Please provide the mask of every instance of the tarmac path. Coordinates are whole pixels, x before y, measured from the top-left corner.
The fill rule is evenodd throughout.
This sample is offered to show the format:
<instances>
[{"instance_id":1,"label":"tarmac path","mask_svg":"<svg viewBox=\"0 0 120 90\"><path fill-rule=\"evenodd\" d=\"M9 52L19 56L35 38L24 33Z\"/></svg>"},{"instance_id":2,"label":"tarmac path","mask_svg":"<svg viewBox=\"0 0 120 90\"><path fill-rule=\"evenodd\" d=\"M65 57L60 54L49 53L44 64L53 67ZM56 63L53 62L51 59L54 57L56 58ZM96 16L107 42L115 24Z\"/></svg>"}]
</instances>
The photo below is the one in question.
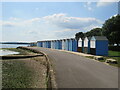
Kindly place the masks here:
<instances>
[{"instance_id":1,"label":"tarmac path","mask_svg":"<svg viewBox=\"0 0 120 90\"><path fill-rule=\"evenodd\" d=\"M77 55L70 53L62 51L45 48L37 47L29 47L29 48L44 52L44 54L45 52L53 63L54 67L54 68L56 75L56 80L58 88L118 88L118 69L119 68L108 65L104 64L105 63L95 61L79 55Z\"/></svg>"}]
</instances>

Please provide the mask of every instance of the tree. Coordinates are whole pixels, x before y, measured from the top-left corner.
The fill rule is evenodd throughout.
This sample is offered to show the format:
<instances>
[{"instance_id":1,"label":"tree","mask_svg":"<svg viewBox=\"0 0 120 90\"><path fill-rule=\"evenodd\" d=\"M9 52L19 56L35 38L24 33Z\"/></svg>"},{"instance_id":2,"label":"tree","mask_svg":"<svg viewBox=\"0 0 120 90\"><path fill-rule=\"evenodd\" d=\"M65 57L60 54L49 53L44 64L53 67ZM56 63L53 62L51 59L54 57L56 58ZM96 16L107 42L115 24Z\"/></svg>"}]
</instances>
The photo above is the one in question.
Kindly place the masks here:
<instances>
[{"instance_id":1,"label":"tree","mask_svg":"<svg viewBox=\"0 0 120 90\"><path fill-rule=\"evenodd\" d=\"M95 28L85 33L86 38L87 37L92 36L101 36L102 34L102 28Z\"/></svg>"},{"instance_id":2,"label":"tree","mask_svg":"<svg viewBox=\"0 0 120 90\"><path fill-rule=\"evenodd\" d=\"M109 40L110 44L117 44L118 47L120 43L120 35L119 37L120 33L120 15L116 15L118 16L113 16L113 17L105 21L105 22L102 27L103 31L103 35L105 35Z\"/></svg>"},{"instance_id":3,"label":"tree","mask_svg":"<svg viewBox=\"0 0 120 90\"><path fill-rule=\"evenodd\" d=\"M84 37L84 33L83 32L79 32L75 34L76 41L77 40L79 40L79 38L83 38Z\"/></svg>"}]
</instances>

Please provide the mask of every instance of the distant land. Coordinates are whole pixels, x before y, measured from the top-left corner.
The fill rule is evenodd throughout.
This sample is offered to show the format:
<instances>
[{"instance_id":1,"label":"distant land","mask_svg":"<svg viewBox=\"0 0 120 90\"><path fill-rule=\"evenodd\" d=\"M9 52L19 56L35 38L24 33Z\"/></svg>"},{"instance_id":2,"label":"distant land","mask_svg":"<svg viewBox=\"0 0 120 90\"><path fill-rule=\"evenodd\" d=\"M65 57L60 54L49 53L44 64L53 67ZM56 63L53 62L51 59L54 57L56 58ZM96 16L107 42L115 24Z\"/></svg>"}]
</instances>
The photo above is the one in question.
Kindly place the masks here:
<instances>
[{"instance_id":1,"label":"distant land","mask_svg":"<svg viewBox=\"0 0 120 90\"><path fill-rule=\"evenodd\" d=\"M27 42L0 42L0 44L30 44L30 41L29 43Z\"/></svg>"}]
</instances>

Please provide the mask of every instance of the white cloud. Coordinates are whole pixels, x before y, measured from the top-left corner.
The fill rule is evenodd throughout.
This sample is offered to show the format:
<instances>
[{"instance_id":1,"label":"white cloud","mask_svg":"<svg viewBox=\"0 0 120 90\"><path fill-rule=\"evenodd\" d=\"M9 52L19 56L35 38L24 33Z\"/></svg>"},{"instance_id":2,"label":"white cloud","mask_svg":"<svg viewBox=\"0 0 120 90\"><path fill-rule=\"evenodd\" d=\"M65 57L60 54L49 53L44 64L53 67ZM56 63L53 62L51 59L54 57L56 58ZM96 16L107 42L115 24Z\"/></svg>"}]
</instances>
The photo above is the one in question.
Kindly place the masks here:
<instances>
[{"instance_id":1,"label":"white cloud","mask_svg":"<svg viewBox=\"0 0 120 90\"><path fill-rule=\"evenodd\" d=\"M12 21L3 21L2 25L5 26L24 26L28 25L29 27L29 25L36 24L40 25L41 23L44 24L42 23L47 24L54 25L60 28L73 29L78 29L92 25L102 24L103 22L98 19L89 17L85 18L77 17L71 17L66 15L66 14L61 13L59 14L55 14L47 16L40 18L34 18L29 20L19 21L15 22L11 20Z\"/></svg>"},{"instance_id":2,"label":"white cloud","mask_svg":"<svg viewBox=\"0 0 120 90\"><path fill-rule=\"evenodd\" d=\"M44 17L44 18L48 23L53 24L59 27L71 29L78 29L89 26L90 25L94 24L94 25L98 24L102 24L103 22L95 18L87 18L73 17L69 17L65 14L55 14L48 16Z\"/></svg>"},{"instance_id":3,"label":"white cloud","mask_svg":"<svg viewBox=\"0 0 120 90\"><path fill-rule=\"evenodd\" d=\"M2 24L1 25L5 27L12 27L17 26L18 23L7 21L2 21Z\"/></svg>"},{"instance_id":4,"label":"white cloud","mask_svg":"<svg viewBox=\"0 0 120 90\"><path fill-rule=\"evenodd\" d=\"M65 32L75 31L79 31L79 29L65 29L61 30L53 31L58 33Z\"/></svg>"},{"instance_id":5,"label":"white cloud","mask_svg":"<svg viewBox=\"0 0 120 90\"><path fill-rule=\"evenodd\" d=\"M14 17L10 17L10 20L16 21L21 19Z\"/></svg>"},{"instance_id":6,"label":"white cloud","mask_svg":"<svg viewBox=\"0 0 120 90\"><path fill-rule=\"evenodd\" d=\"M96 6L99 7L106 6L111 4L115 2L118 2L120 0L100 0L98 1Z\"/></svg>"},{"instance_id":7,"label":"white cloud","mask_svg":"<svg viewBox=\"0 0 120 90\"><path fill-rule=\"evenodd\" d=\"M96 6L99 7L106 6L112 4L112 2L98 2Z\"/></svg>"},{"instance_id":8,"label":"white cloud","mask_svg":"<svg viewBox=\"0 0 120 90\"><path fill-rule=\"evenodd\" d=\"M23 23L27 23L30 24L28 23L40 22L41 18L34 18L32 19L23 21L25 22Z\"/></svg>"},{"instance_id":9,"label":"white cloud","mask_svg":"<svg viewBox=\"0 0 120 90\"><path fill-rule=\"evenodd\" d=\"M2 29L8 34L8 32L11 32L11 36L12 32L17 33L16 35L16 36L16 40L18 36L19 38L18 37L19 40L23 39L23 38L20 37L24 37L24 41L25 40L30 40L28 41L32 40L34 41L38 40L53 39L67 38L67 37L69 38L74 36L75 34L76 33L81 31L84 32L89 30L95 27L102 25L104 23L100 20L95 18L87 17L88 18L75 17L71 17L66 14L62 13L58 13L60 14L55 14L47 16L46 16L39 18L33 18L29 20L21 20L23 19L15 21L13 20L4 21L0 21L0 25L1 24L5 27L9 27L9 29L7 28ZM12 39L14 38L10 37L12 41ZM19 35L17 35L18 33L19 33ZM4 36L6 36L5 34Z\"/></svg>"},{"instance_id":10,"label":"white cloud","mask_svg":"<svg viewBox=\"0 0 120 90\"><path fill-rule=\"evenodd\" d=\"M91 6L91 3L93 2L86 2L84 5L84 7L88 9L90 11L94 10L93 9Z\"/></svg>"},{"instance_id":11,"label":"white cloud","mask_svg":"<svg viewBox=\"0 0 120 90\"><path fill-rule=\"evenodd\" d=\"M10 20L6 21L0 21L0 25L2 25L4 27L11 27L20 26L24 26L28 25L29 26L30 25L38 22L39 23L41 19L42 18L35 18L28 20L21 20L17 18L12 18L14 17L10 18Z\"/></svg>"}]
</instances>

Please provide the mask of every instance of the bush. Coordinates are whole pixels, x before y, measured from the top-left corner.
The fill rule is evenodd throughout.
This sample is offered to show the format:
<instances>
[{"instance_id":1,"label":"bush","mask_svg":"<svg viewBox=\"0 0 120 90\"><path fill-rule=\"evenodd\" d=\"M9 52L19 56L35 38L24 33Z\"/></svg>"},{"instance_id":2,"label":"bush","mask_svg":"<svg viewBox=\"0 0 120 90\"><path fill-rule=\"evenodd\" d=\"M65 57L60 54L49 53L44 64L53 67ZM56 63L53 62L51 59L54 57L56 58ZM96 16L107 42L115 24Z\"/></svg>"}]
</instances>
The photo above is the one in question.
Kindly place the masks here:
<instances>
[{"instance_id":1,"label":"bush","mask_svg":"<svg viewBox=\"0 0 120 90\"><path fill-rule=\"evenodd\" d=\"M116 51L120 51L120 46L109 46L109 50Z\"/></svg>"}]
</instances>

